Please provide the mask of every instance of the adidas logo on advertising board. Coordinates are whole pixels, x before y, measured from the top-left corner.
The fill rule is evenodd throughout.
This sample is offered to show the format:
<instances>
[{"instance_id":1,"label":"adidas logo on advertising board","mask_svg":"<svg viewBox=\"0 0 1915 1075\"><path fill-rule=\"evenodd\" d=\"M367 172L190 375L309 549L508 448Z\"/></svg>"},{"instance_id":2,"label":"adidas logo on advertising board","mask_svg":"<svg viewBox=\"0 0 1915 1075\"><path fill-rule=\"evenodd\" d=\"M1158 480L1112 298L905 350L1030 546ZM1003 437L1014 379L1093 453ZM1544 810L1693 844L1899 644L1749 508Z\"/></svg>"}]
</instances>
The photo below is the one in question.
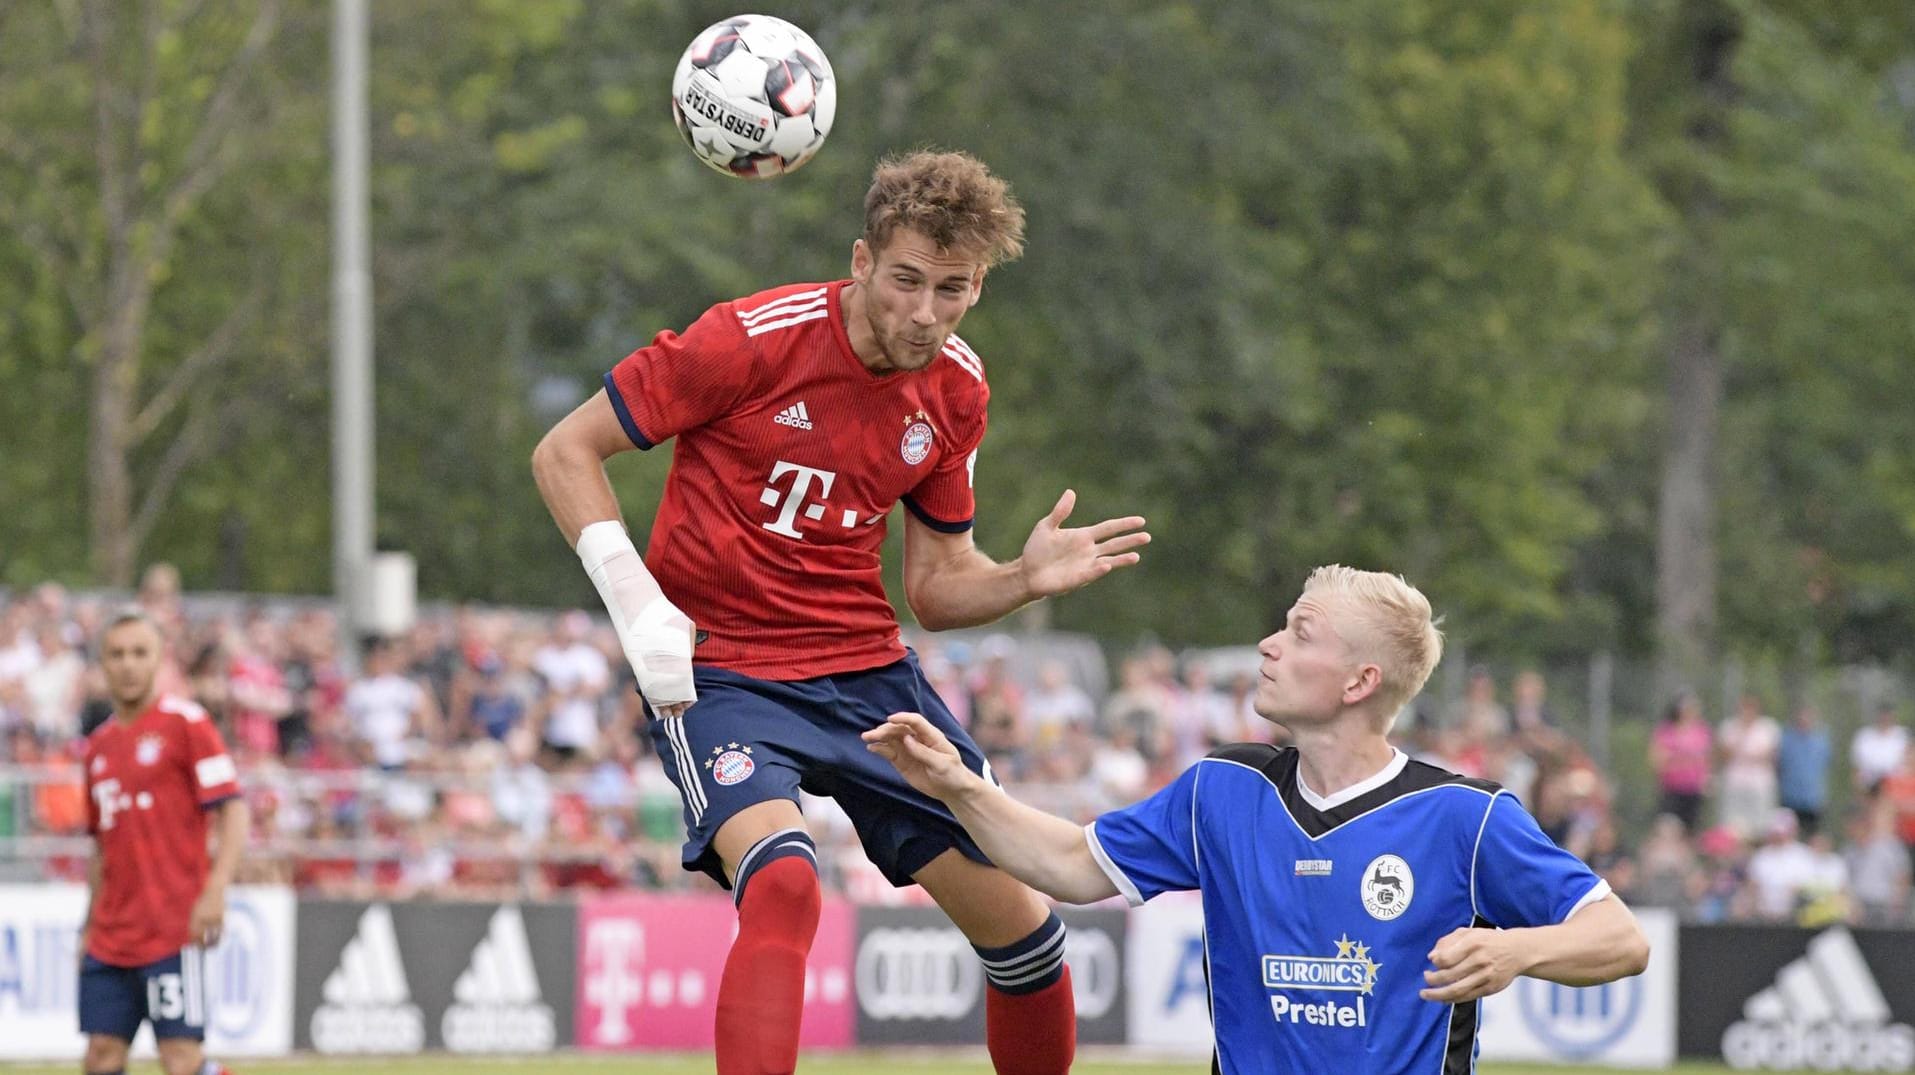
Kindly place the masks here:
<instances>
[{"instance_id":1,"label":"adidas logo on advertising board","mask_svg":"<svg viewBox=\"0 0 1915 1075\"><path fill-rule=\"evenodd\" d=\"M814 428L813 422L809 417L806 405L802 400L784 409L774 417L774 422L794 428L808 431Z\"/></svg>"},{"instance_id":2,"label":"adidas logo on advertising board","mask_svg":"<svg viewBox=\"0 0 1915 1075\"><path fill-rule=\"evenodd\" d=\"M1750 997L1743 1006L1744 1019L1732 1024L1724 1034L1722 1046L1724 1060L1737 1069L1810 1067L1821 1070L1906 1071L1915 1066L1915 1028L1890 1021L1892 1011L1850 931L1838 925L1812 938L1804 955L1778 970L1774 984Z\"/></svg>"},{"instance_id":3,"label":"adidas logo on advertising board","mask_svg":"<svg viewBox=\"0 0 1915 1075\"><path fill-rule=\"evenodd\" d=\"M363 913L354 935L341 952L339 963L322 985L323 1002L312 1015L311 1030L314 1048L320 1053L412 1053L424 1047L423 1015L411 999L389 907L375 903Z\"/></svg>"},{"instance_id":4,"label":"adidas logo on advertising board","mask_svg":"<svg viewBox=\"0 0 1915 1075\"><path fill-rule=\"evenodd\" d=\"M487 932L473 949L468 966L454 984L454 1001L443 1017L441 1027L446 1047L455 1052L546 1052L557 1042L554 1011L543 1002L522 915L517 905L505 905L492 915Z\"/></svg>"}]
</instances>

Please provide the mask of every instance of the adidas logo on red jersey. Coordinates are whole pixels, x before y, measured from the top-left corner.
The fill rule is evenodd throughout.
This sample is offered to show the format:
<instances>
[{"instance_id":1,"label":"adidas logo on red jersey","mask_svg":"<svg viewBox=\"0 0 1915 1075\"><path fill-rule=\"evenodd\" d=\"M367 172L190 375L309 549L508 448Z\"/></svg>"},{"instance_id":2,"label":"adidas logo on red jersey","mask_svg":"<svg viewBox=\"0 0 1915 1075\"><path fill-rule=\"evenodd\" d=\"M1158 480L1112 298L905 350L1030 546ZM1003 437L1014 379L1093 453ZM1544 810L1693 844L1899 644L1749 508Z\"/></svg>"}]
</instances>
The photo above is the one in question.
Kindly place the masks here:
<instances>
[{"instance_id":1,"label":"adidas logo on red jersey","mask_svg":"<svg viewBox=\"0 0 1915 1075\"><path fill-rule=\"evenodd\" d=\"M776 423L807 431L813 430L813 423L809 418L804 401L799 402L786 408L773 418Z\"/></svg>"}]
</instances>

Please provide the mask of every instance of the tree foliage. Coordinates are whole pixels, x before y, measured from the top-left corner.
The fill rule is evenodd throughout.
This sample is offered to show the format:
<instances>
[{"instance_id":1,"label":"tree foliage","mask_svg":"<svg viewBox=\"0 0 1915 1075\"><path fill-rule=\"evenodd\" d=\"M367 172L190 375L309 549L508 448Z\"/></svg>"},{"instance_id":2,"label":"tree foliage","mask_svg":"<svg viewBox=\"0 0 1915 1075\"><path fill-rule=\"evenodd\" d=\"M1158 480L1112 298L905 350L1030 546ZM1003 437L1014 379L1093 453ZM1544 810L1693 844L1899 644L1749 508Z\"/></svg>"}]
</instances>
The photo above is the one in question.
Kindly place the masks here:
<instances>
[{"instance_id":1,"label":"tree foliage","mask_svg":"<svg viewBox=\"0 0 1915 1075\"><path fill-rule=\"evenodd\" d=\"M822 154L799 173L764 185L722 181L683 150L665 108L681 44L730 8L636 0L423 0L374 7L372 95L379 543L416 553L426 596L561 605L592 597L538 502L525 463L534 441L622 355L713 302L778 282L843 275L873 159L927 143L972 149L1010 179L1031 212L1028 256L993 273L963 331L988 364L994 424L978 467L980 544L1007 557L1065 486L1078 488L1084 516L1144 513L1157 539L1142 567L1049 607L1058 626L1194 642L1244 642L1278 620L1310 566L1332 560L1403 571L1430 591L1463 642L1513 653L1652 648L1665 359L1676 320L1705 285L1720 321L1724 383L1718 523L1725 645L1819 656L1883 656L1915 625L1915 451L1898 428L1915 399L1907 298L1915 281L1915 24L1877 5L1735 0L1737 86L1713 151L1697 154L1668 32L1683 0L1292 0L1289 4L797 2L779 13L813 30L841 79L839 122ZM114 579L88 531L101 307L85 294L111 275L97 113L107 83L152 95L147 119L120 134L153 161L138 190L174 183L253 20L276 14L226 138L227 165L178 219L168 256L146 262L151 294L133 396L148 402L243 310L230 351L126 452L134 491L150 491L172 441L203 428L209 437L134 543L139 557L176 559L194 584L318 592L328 585L324 38L328 5L319 0L92 5L73 0L0 12L0 386L0 579ZM646 529L668 448L611 464L634 530ZM85 19L111 9L127 64L104 82L85 59ZM145 38L141 16L201 19L208 32ZM1707 236L1684 209L1697 182L1720 201Z\"/></svg>"}]
</instances>

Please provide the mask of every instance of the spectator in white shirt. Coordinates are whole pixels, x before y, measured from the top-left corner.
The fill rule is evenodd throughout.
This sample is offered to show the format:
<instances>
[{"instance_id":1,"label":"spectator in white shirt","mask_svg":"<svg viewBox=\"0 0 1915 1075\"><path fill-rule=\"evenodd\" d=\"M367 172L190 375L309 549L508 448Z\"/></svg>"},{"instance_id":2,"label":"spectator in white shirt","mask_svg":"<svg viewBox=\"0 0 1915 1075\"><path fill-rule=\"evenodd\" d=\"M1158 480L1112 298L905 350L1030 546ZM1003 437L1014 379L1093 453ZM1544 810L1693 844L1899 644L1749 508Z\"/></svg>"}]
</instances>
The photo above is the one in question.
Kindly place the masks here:
<instances>
[{"instance_id":1,"label":"spectator in white shirt","mask_svg":"<svg viewBox=\"0 0 1915 1075\"><path fill-rule=\"evenodd\" d=\"M1213 683L1211 668L1202 662L1192 661L1184 666L1184 689L1181 718L1195 729L1195 736L1180 736L1184 765L1193 764L1216 747L1244 741L1246 737L1240 711L1231 697Z\"/></svg>"},{"instance_id":2,"label":"spectator in white shirt","mask_svg":"<svg viewBox=\"0 0 1915 1075\"><path fill-rule=\"evenodd\" d=\"M1758 838L1767 826L1778 805L1776 760L1781 734L1778 723L1763 713L1760 699L1753 695L1743 695L1735 716L1724 723L1717 740L1722 760L1719 808L1722 822L1735 828L1747 838Z\"/></svg>"},{"instance_id":3,"label":"spectator in white shirt","mask_svg":"<svg viewBox=\"0 0 1915 1075\"><path fill-rule=\"evenodd\" d=\"M0 732L29 720L29 703L26 688L27 677L40 666L41 654L28 620L29 608L24 602L10 605L0 605Z\"/></svg>"},{"instance_id":4,"label":"spectator in white shirt","mask_svg":"<svg viewBox=\"0 0 1915 1075\"><path fill-rule=\"evenodd\" d=\"M367 652L365 675L348 687L343 704L355 735L367 746L374 764L389 771L403 769L411 753L411 741L417 738L436 739L439 722L437 710L427 690L398 671L398 657L389 641L376 641Z\"/></svg>"},{"instance_id":5,"label":"spectator in white shirt","mask_svg":"<svg viewBox=\"0 0 1915 1075\"><path fill-rule=\"evenodd\" d=\"M561 763L588 760L598 747L600 704L611 683L611 669L604 653L588 641L592 621L583 611L573 611L560 616L551 641L534 655L534 670L545 680L549 696L548 716L543 731L543 744Z\"/></svg>"},{"instance_id":6,"label":"spectator in white shirt","mask_svg":"<svg viewBox=\"0 0 1915 1075\"><path fill-rule=\"evenodd\" d=\"M505 740L506 762L493 771L491 781L492 804L499 819L515 829L520 837L535 843L543 839L549 827L552 814L553 798L549 777L535 760L538 752L536 736L528 727L520 726L508 733Z\"/></svg>"},{"instance_id":7,"label":"spectator in white shirt","mask_svg":"<svg viewBox=\"0 0 1915 1075\"><path fill-rule=\"evenodd\" d=\"M1024 715L1034 737L1034 749L1040 751L1049 749L1062 739L1066 728L1074 725L1088 727L1095 719L1095 706L1088 693L1072 681L1068 667L1060 660L1050 659L1039 666L1037 687L1025 697Z\"/></svg>"},{"instance_id":8,"label":"spectator in white shirt","mask_svg":"<svg viewBox=\"0 0 1915 1075\"><path fill-rule=\"evenodd\" d=\"M1866 926L1895 926L1907 924L1912 867L1910 851L1895 834L1892 806L1885 802L1873 802L1864 807L1851 824L1849 845L1845 855L1858 924Z\"/></svg>"},{"instance_id":9,"label":"spectator in white shirt","mask_svg":"<svg viewBox=\"0 0 1915 1075\"><path fill-rule=\"evenodd\" d=\"M65 743L79 733L79 713L82 701L82 684L86 669L86 659L69 643L59 624L47 623L37 633L40 658L38 665L26 673L21 680L28 716L46 742L57 745Z\"/></svg>"},{"instance_id":10,"label":"spectator in white shirt","mask_svg":"<svg viewBox=\"0 0 1915 1075\"><path fill-rule=\"evenodd\" d=\"M1752 889L1754 911L1762 918L1775 921L1787 920L1793 915L1799 896L1814 877L1817 863L1815 854L1797 838L1797 824L1794 814L1786 810L1772 811L1764 843L1751 856L1748 866L1748 880Z\"/></svg>"},{"instance_id":11,"label":"spectator in white shirt","mask_svg":"<svg viewBox=\"0 0 1915 1075\"><path fill-rule=\"evenodd\" d=\"M1884 702L1878 709L1875 722L1857 730L1851 741L1850 758L1854 776L1854 786L1859 792L1873 789L1882 779L1898 770L1909 743L1909 731L1898 720L1895 705Z\"/></svg>"},{"instance_id":12,"label":"spectator in white shirt","mask_svg":"<svg viewBox=\"0 0 1915 1075\"><path fill-rule=\"evenodd\" d=\"M1116 723L1110 730L1106 739L1095 748L1087 777L1095 789L1113 803L1130 803L1141 797L1147 789L1149 769L1147 760L1136 746L1137 739L1134 727L1127 723Z\"/></svg>"}]
</instances>

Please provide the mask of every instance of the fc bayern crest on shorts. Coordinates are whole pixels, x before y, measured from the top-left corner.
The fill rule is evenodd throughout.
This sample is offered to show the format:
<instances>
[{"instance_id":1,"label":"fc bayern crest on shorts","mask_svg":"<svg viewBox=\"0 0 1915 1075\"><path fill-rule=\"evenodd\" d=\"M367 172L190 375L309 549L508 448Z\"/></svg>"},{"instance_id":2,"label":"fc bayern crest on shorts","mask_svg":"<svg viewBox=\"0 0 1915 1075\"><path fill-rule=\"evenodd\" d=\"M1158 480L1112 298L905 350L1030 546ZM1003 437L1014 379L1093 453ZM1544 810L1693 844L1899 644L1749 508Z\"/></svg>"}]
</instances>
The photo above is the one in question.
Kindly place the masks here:
<instances>
[{"instance_id":1,"label":"fc bayern crest on shorts","mask_svg":"<svg viewBox=\"0 0 1915 1075\"><path fill-rule=\"evenodd\" d=\"M934 438L933 428L920 413L915 420L910 420L901 442L901 456L907 464L915 466L922 462L928 457Z\"/></svg>"},{"instance_id":2,"label":"fc bayern crest on shorts","mask_svg":"<svg viewBox=\"0 0 1915 1075\"><path fill-rule=\"evenodd\" d=\"M756 767L751 755L753 749L748 745L742 746L736 742L731 742L721 747L714 747L710 758L705 763L705 767L711 771L713 780L721 786L731 786L741 783L752 775Z\"/></svg>"}]
</instances>

